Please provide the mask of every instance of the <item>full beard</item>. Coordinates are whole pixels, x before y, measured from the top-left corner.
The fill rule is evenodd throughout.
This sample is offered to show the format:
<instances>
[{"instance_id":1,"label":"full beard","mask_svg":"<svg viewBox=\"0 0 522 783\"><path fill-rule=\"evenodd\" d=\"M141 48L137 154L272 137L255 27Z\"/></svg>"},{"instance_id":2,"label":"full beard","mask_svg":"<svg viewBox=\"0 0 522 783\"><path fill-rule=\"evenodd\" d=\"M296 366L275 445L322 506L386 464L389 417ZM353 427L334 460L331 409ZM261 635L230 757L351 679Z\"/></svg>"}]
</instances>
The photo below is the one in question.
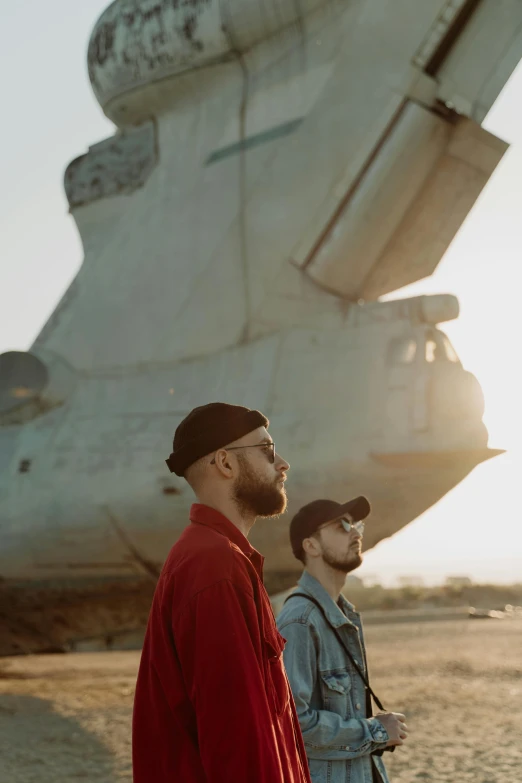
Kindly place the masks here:
<instances>
[{"instance_id":1,"label":"full beard","mask_svg":"<svg viewBox=\"0 0 522 783\"><path fill-rule=\"evenodd\" d=\"M330 551L323 551L323 555L322 555L324 562L332 568L344 574L347 574L359 567L363 561L362 555L358 553L352 553L348 554L343 557L340 557Z\"/></svg>"},{"instance_id":2,"label":"full beard","mask_svg":"<svg viewBox=\"0 0 522 783\"><path fill-rule=\"evenodd\" d=\"M260 479L243 455L238 455L241 466L241 473L234 486L233 496L240 513L245 516L272 517L283 513L286 509L287 499L284 487L279 486L276 479L272 482Z\"/></svg>"}]
</instances>

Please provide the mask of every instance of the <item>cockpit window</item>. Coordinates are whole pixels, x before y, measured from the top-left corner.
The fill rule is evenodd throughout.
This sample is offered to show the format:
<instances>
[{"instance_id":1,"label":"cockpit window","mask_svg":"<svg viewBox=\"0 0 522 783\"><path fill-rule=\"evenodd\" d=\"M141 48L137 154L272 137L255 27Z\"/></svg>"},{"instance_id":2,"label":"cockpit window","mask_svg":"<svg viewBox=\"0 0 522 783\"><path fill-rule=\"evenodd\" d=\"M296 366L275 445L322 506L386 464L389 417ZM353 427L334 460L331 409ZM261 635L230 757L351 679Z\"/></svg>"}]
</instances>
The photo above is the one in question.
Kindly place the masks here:
<instances>
[{"instance_id":1,"label":"cockpit window","mask_svg":"<svg viewBox=\"0 0 522 783\"><path fill-rule=\"evenodd\" d=\"M459 363L459 359L457 354L450 341L446 335L441 333L446 353L447 359L451 362L455 363Z\"/></svg>"},{"instance_id":2,"label":"cockpit window","mask_svg":"<svg viewBox=\"0 0 522 783\"><path fill-rule=\"evenodd\" d=\"M426 333L425 350L425 358L426 362L431 363L441 361L448 361L454 363L458 363L459 359L454 349L446 335L439 331L431 331Z\"/></svg>"},{"instance_id":3,"label":"cockpit window","mask_svg":"<svg viewBox=\"0 0 522 783\"><path fill-rule=\"evenodd\" d=\"M431 338L427 338L425 346L425 358L428 363L431 363L435 361L440 358L440 356L437 350L437 343Z\"/></svg>"},{"instance_id":4,"label":"cockpit window","mask_svg":"<svg viewBox=\"0 0 522 783\"><path fill-rule=\"evenodd\" d=\"M410 364L414 362L417 350L417 343L415 339L411 338L400 338L391 340L388 351L388 360L390 364Z\"/></svg>"}]
</instances>

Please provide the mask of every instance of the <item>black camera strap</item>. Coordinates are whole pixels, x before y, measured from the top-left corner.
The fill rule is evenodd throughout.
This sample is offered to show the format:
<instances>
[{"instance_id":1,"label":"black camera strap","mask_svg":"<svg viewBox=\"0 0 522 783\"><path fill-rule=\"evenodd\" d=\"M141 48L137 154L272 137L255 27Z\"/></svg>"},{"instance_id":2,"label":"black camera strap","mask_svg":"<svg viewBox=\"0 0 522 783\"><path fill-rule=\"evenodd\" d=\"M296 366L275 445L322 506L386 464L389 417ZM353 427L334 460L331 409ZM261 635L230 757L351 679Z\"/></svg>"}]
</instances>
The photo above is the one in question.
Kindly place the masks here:
<instances>
[{"instance_id":1,"label":"black camera strap","mask_svg":"<svg viewBox=\"0 0 522 783\"><path fill-rule=\"evenodd\" d=\"M309 594L300 592L294 592L287 597L284 603L294 597L302 597L310 601L315 604L322 614L327 624L334 633L338 641L361 678L365 686L366 692L366 708L368 717L372 717L372 711L371 698L372 696L377 706L382 712L386 711L381 701L376 695L370 685L367 677L355 660L352 654L337 629L328 618L325 611L319 602ZM382 777L372 758L372 779L373 783L382 783ZM382 756L384 751L394 752L396 746L392 746L374 751L371 755ZM361 647L364 655L364 649L361 643Z\"/></svg>"},{"instance_id":2,"label":"black camera strap","mask_svg":"<svg viewBox=\"0 0 522 783\"><path fill-rule=\"evenodd\" d=\"M325 611L319 602L315 598L308 594L300 592L293 592L285 601L285 603L293 597L303 597L315 604L322 614L327 624L334 633L339 643L346 653L349 659L361 678L364 684L368 694L371 694L378 708L383 712L385 712L383 705L372 689L370 685L367 677L355 660L348 647L342 638L338 630L331 622L328 618Z\"/></svg>"}]
</instances>

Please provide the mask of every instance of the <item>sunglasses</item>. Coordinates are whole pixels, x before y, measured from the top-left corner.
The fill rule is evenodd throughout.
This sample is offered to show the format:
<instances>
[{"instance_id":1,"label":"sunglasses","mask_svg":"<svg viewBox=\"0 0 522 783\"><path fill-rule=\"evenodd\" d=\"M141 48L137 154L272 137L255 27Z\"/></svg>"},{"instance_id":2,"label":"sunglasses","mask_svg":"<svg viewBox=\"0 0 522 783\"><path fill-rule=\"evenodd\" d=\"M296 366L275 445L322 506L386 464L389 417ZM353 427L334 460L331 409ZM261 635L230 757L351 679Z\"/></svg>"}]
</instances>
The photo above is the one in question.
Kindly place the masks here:
<instances>
[{"instance_id":1,"label":"sunglasses","mask_svg":"<svg viewBox=\"0 0 522 783\"><path fill-rule=\"evenodd\" d=\"M353 521L349 515L338 520L334 520L333 522L329 522L319 527L318 530L340 522L344 530L349 534L353 529L361 536L363 536L365 528L365 522L361 520L361 521Z\"/></svg>"},{"instance_id":2,"label":"sunglasses","mask_svg":"<svg viewBox=\"0 0 522 783\"><path fill-rule=\"evenodd\" d=\"M270 442L268 443L263 443L237 447L230 447L225 449L226 451L243 449L250 448L260 448L264 449L267 456L270 464L275 464L275 442ZM215 464L215 458L213 458L210 464Z\"/></svg>"},{"instance_id":3,"label":"sunglasses","mask_svg":"<svg viewBox=\"0 0 522 783\"><path fill-rule=\"evenodd\" d=\"M343 528L348 533L354 530L361 536L363 536L365 528L365 522L362 520L358 521L354 521L349 518L343 518L340 520Z\"/></svg>"}]
</instances>

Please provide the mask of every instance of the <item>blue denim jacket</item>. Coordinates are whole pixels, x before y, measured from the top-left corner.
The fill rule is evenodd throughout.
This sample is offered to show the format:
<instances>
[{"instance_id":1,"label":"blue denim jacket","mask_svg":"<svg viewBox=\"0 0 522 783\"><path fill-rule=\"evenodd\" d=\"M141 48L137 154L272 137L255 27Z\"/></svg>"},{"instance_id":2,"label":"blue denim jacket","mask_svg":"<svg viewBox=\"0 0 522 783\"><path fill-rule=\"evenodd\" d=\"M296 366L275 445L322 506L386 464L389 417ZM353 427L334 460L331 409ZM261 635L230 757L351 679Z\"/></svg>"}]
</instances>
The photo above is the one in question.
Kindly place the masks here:
<instances>
[{"instance_id":1,"label":"blue denim jacket","mask_svg":"<svg viewBox=\"0 0 522 783\"><path fill-rule=\"evenodd\" d=\"M284 652L284 662L296 705L313 783L372 783L372 758L384 783L390 783L381 757L369 757L371 752L384 747L389 737L382 723L376 717L366 718L366 699L364 683L320 611L312 602L299 596L287 601L277 619L279 631L287 642ZM341 610L318 581L305 570L298 584L299 592L309 593L320 603L333 626L337 629L360 668L365 671L365 650L360 616L349 602L341 596L340 600Z\"/></svg>"}]
</instances>

